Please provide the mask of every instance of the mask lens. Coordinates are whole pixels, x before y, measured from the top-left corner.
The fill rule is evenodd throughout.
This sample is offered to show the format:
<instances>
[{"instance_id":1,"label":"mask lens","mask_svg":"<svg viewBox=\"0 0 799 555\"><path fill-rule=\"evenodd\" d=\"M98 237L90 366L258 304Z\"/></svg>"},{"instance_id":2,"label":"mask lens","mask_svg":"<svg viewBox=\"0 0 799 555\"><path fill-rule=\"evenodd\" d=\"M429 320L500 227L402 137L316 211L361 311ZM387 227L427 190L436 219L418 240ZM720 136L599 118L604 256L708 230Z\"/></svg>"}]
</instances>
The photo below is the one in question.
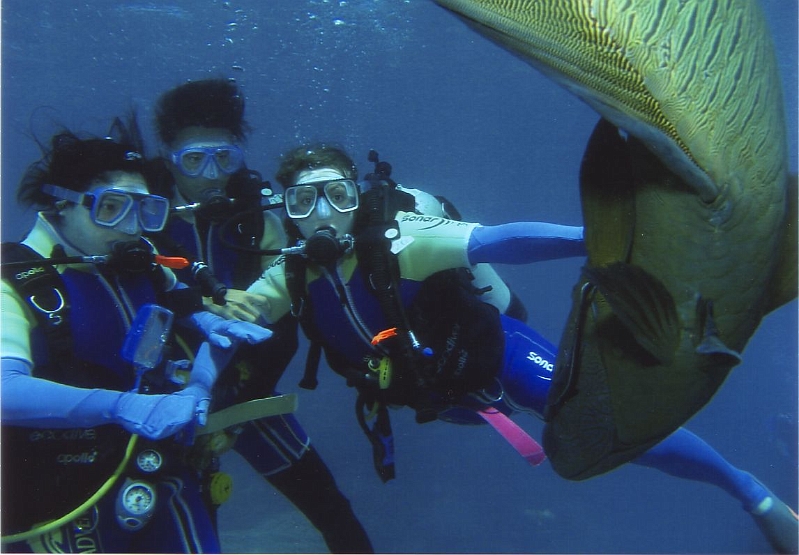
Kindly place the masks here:
<instances>
[{"instance_id":1,"label":"mask lens","mask_svg":"<svg viewBox=\"0 0 799 555\"><path fill-rule=\"evenodd\" d=\"M110 191L101 193L96 199L93 207L92 214L93 219L98 225L107 226L113 226L122 221L129 211L133 203L133 199L128 194Z\"/></svg>"},{"instance_id":2,"label":"mask lens","mask_svg":"<svg viewBox=\"0 0 799 555\"><path fill-rule=\"evenodd\" d=\"M285 192L285 204L287 213L289 217L295 219L308 217L315 207L317 196L317 190L315 186L311 185L302 185L287 188Z\"/></svg>"},{"instance_id":3,"label":"mask lens","mask_svg":"<svg viewBox=\"0 0 799 555\"><path fill-rule=\"evenodd\" d=\"M230 147L223 147L217 148L214 157L218 167L223 173L230 174L238 170L243 165L243 151L237 147L232 146Z\"/></svg>"},{"instance_id":4,"label":"mask lens","mask_svg":"<svg viewBox=\"0 0 799 555\"><path fill-rule=\"evenodd\" d=\"M244 160L244 152L238 147L234 145L227 145L216 147L191 147L172 153L173 161L184 175L191 177L196 177L202 175L212 158L219 171L230 175L242 167Z\"/></svg>"},{"instance_id":5,"label":"mask lens","mask_svg":"<svg viewBox=\"0 0 799 555\"><path fill-rule=\"evenodd\" d=\"M351 180L339 180L326 183L324 187L324 193L333 208L342 213L352 211L358 208L358 197L356 184Z\"/></svg>"},{"instance_id":6,"label":"mask lens","mask_svg":"<svg viewBox=\"0 0 799 555\"><path fill-rule=\"evenodd\" d=\"M179 154L178 161L178 165L183 172L189 176L196 176L200 175L208 162L209 154L202 149L186 149Z\"/></svg>"},{"instance_id":7,"label":"mask lens","mask_svg":"<svg viewBox=\"0 0 799 555\"><path fill-rule=\"evenodd\" d=\"M139 217L142 228L146 231L151 232L156 232L162 230L167 221L169 213L169 201L161 196L149 195L142 198L139 202Z\"/></svg>"}]
</instances>

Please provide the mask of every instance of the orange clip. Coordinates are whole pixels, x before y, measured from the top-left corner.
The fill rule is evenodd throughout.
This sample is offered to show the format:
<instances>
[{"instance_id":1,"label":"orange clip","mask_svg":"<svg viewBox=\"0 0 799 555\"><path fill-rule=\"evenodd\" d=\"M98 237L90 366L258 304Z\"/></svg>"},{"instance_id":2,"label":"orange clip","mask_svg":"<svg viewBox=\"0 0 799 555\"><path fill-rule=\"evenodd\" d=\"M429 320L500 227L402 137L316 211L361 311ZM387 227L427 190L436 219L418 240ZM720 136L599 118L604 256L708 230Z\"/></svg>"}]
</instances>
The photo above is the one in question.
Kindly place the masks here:
<instances>
[{"instance_id":1,"label":"orange clip","mask_svg":"<svg viewBox=\"0 0 799 555\"><path fill-rule=\"evenodd\" d=\"M178 257L169 257L161 255L155 255L155 262L160 265L173 269L182 269L187 267L191 264L189 262L186 258Z\"/></svg>"},{"instance_id":2,"label":"orange clip","mask_svg":"<svg viewBox=\"0 0 799 555\"><path fill-rule=\"evenodd\" d=\"M372 338L371 343L372 345L376 345L386 339L392 337L397 336L397 328L393 327L380 332Z\"/></svg>"}]
</instances>

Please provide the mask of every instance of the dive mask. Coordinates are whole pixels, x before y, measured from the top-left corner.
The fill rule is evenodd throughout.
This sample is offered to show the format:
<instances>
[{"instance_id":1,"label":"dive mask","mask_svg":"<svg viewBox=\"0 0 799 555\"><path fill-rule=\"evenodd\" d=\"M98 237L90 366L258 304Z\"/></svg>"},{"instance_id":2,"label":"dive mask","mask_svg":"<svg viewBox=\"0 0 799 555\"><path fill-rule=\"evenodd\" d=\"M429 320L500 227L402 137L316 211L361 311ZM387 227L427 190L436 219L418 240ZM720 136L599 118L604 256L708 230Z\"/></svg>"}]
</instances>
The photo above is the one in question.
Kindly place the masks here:
<instances>
[{"instance_id":1,"label":"dive mask","mask_svg":"<svg viewBox=\"0 0 799 555\"><path fill-rule=\"evenodd\" d=\"M142 229L147 232L157 232L163 229L169 216L169 202L165 197L144 193L136 193L113 187L104 187L85 194L55 185L47 184L42 187L42 191L56 198L85 206L90 209L91 218L95 224L105 227L114 227L124 221L130 212L134 210Z\"/></svg>"},{"instance_id":2,"label":"dive mask","mask_svg":"<svg viewBox=\"0 0 799 555\"><path fill-rule=\"evenodd\" d=\"M171 153L171 160L182 174L188 177L196 177L201 176L211 179L216 179L219 172L228 175L233 174L244 165L244 151L236 145L207 146L191 146Z\"/></svg>"},{"instance_id":3,"label":"dive mask","mask_svg":"<svg viewBox=\"0 0 799 555\"><path fill-rule=\"evenodd\" d=\"M353 180L347 179L327 180L288 187L284 193L285 206L288 217L294 219L301 219L306 218L312 214L315 208L319 195L323 195L334 209L342 214L359 209L359 197L357 184Z\"/></svg>"}]
</instances>

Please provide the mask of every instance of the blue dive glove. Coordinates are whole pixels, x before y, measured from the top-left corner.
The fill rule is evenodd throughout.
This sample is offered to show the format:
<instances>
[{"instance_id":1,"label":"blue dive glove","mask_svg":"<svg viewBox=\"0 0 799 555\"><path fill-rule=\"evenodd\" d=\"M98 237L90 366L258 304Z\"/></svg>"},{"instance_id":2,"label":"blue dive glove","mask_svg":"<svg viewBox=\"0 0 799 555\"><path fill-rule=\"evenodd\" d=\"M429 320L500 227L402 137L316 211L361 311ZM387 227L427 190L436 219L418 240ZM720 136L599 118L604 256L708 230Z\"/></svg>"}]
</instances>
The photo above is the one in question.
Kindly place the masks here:
<instances>
[{"instance_id":1,"label":"blue dive glove","mask_svg":"<svg viewBox=\"0 0 799 555\"><path fill-rule=\"evenodd\" d=\"M182 391L168 395L146 395L134 393L122 393L111 413L111 421L120 425L128 431L150 439L157 440L173 435L195 419L198 400L193 396Z\"/></svg>"},{"instance_id":2,"label":"blue dive glove","mask_svg":"<svg viewBox=\"0 0 799 555\"><path fill-rule=\"evenodd\" d=\"M224 349L212 346L209 342L203 342L197 352L191 370L187 387L182 390L180 394L192 396L196 402L196 409L197 423L202 426L206 425L210 404L211 396L210 391L212 390L218 376L230 361L235 353L235 349Z\"/></svg>"},{"instance_id":3,"label":"blue dive glove","mask_svg":"<svg viewBox=\"0 0 799 555\"><path fill-rule=\"evenodd\" d=\"M220 372L229 363L236 349L224 349L211 346L209 342L203 342L197 352L189 377L188 385L182 390L168 396L156 405L146 417L143 423L136 427L134 421L126 422L120 419L119 423L132 432L131 426L136 428L136 432L154 440L171 435L193 420L201 426L206 425L210 406L212 388ZM184 406L190 407L188 421L186 415ZM144 416L133 411L133 417ZM162 434L158 437L153 436L158 433ZM146 410L145 405L139 410ZM147 397L162 397L160 396L143 396Z\"/></svg>"},{"instance_id":4,"label":"blue dive glove","mask_svg":"<svg viewBox=\"0 0 799 555\"><path fill-rule=\"evenodd\" d=\"M245 341L251 344L259 343L271 337L272 331L255 324L238 320L229 320L206 311L200 311L189 316L188 321L205 334L208 340L213 346L226 349L235 343Z\"/></svg>"}]
</instances>

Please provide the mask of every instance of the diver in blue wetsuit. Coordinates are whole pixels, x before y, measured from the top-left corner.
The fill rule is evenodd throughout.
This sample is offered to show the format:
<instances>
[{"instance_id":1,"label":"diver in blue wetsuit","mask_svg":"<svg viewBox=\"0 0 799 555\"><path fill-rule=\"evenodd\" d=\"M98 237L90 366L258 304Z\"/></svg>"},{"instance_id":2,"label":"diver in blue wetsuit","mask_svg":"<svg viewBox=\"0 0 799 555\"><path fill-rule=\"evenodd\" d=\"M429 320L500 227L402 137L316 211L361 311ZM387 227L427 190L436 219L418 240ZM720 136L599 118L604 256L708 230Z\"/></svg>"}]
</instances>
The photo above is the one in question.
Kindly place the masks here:
<instances>
[{"instance_id":1,"label":"diver in blue wetsuit","mask_svg":"<svg viewBox=\"0 0 799 555\"><path fill-rule=\"evenodd\" d=\"M247 291L265 296L262 312L267 322L274 322L290 312L298 316L309 339L322 345L330 367L358 388L360 408L373 408L379 414L374 428L366 428L385 479L391 479L390 442L384 407L411 406L420 422L432 420L479 421L474 412L492 406L505 413L525 412L540 416L544 407L556 354L555 347L530 328L479 301L481 290L472 286L470 270L477 263L525 263L584 255L582 228L532 222L485 226L416 213L413 202L388 180L373 180L369 188L356 184L357 170L347 153L325 144L299 147L285 155L277 177L283 186L288 229L296 242L281 262L269 267ZM634 462L683 478L702 481L719 486L740 501L778 550L790 550L795 544L797 525L795 514L750 474L732 467L705 442L681 428Z\"/></svg>"},{"instance_id":2,"label":"diver in blue wetsuit","mask_svg":"<svg viewBox=\"0 0 799 555\"><path fill-rule=\"evenodd\" d=\"M142 238L142 231L155 232L162 228L168 217L169 201L148 191L138 135L117 121L112 129L118 139L80 138L66 131L54 136L42 159L29 167L20 186L19 200L43 207L32 230L21 243L3 244L2 312L0 349L2 358L2 522L4 551L67 552L217 552L221 549L202 497L213 477L198 471L185 456L191 447L193 423L204 424L214 381L231 354L233 343L263 341L271 332L250 323L229 321L204 311L199 297L194 299L170 271L156 265L151 245ZM138 378L134 367L121 354L124 340L139 309L158 302L201 329L208 342L202 342L186 381L167 380L163 368L155 368Z\"/></svg>"},{"instance_id":3,"label":"diver in blue wetsuit","mask_svg":"<svg viewBox=\"0 0 799 555\"><path fill-rule=\"evenodd\" d=\"M249 128L244 118L245 103L243 93L231 79L207 79L183 84L164 93L157 103L155 124L163 147L163 157L153 161L150 168L153 191L168 198L176 211L162 232L150 236L161 253L189 257L196 265L176 273L186 283L195 283L195 277L206 277L205 308L219 316L251 322L258 317L257 305L263 300L244 291L274 259L232 250L223 244L221 237L224 222L236 213L260 206L264 186L260 175L245 166L244 144ZM262 477L292 502L320 532L331 553L368 553L373 551L369 538L333 476L293 414L260 418L226 432L229 441L216 441L220 447L208 463L217 466L220 453L229 448L236 450ZM217 382L212 410L275 394L276 385L297 350L297 323L289 315L270 325L274 335L270 342L240 348ZM235 246L269 248L286 244L281 220L271 212L255 212L244 218L225 237ZM180 335L194 348L202 338L195 333L183 331ZM214 281L208 282L209 271Z\"/></svg>"}]
</instances>

